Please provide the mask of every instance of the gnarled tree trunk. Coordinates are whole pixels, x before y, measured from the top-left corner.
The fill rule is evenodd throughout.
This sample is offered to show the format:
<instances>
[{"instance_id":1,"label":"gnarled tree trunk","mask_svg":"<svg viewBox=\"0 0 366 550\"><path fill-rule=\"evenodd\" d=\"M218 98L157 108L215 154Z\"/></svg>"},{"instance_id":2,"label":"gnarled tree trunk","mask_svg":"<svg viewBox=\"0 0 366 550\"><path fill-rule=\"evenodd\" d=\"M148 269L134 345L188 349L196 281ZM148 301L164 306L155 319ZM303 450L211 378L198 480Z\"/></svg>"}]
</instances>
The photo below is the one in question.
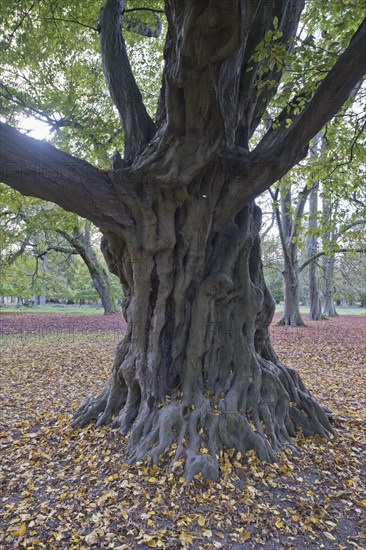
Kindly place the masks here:
<instances>
[{"instance_id":1,"label":"gnarled tree trunk","mask_svg":"<svg viewBox=\"0 0 366 550\"><path fill-rule=\"evenodd\" d=\"M284 444L291 445L298 426L307 434L320 433L326 435L331 429L327 415L305 389L298 374L284 366L277 358L270 344L268 330L274 311L274 303L264 283L260 254L259 231L261 219L260 209L251 202L239 212L224 234L212 230L212 214L223 183L209 175L192 182L192 190L182 201L176 193L156 195L152 201L149 216L143 215L138 236L125 242L117 235L107 235L103 242L103 250L110 269L120 277L125 293L124 311L128 327L126 336L118 348L112 375L108 385L98 398L87 400L76 414L74 425L81 426L94 419L98 425L113 423L124 435L130 431L128 449L131 460L140 460L150 455L155 462L171 445L176 444L176 458L183 454L186 458L186 475L189 480L199 471L212 478L218 477L218 454L224 447L234 448L243 453L253 448L264 461L274 459L276 451Z\"/></svg>"}]
</instances>

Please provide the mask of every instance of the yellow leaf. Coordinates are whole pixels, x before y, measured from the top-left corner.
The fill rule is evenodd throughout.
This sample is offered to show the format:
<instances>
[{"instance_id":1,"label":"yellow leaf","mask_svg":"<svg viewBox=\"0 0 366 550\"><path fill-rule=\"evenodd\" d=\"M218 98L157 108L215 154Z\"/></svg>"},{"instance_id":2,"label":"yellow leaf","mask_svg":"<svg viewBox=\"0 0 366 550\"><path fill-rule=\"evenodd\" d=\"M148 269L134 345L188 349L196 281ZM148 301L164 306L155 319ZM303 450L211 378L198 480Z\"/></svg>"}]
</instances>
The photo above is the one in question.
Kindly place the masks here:
<instances>
[{"instance_id":1,"label":"yellow leaf","mask_svg":"<svg viewBox=\"0 0 366 550\"><path fill-rule=\"evenodd\" d=\"M361 501L360 501L359 505L360 503L360 507L361 506L364 508L366 508L366 499Z\"/></svg>"},{"instance_id":2,"label":"yellow leaf","mask_svg":"<svg viewBox=\"0 0 366 550\"><path fill-rule=\"evenodd\" d=\"M181 532L179 536L179 540L184 544L188 544L189 545L193 543L194 537L190 534L185 532Z\"/></svg>"},{"instance_id":3,"label":"yellow leaf","mask_svg":"<svg viewBox=\"0 0 366 550\"><path fill-rule=\"evenodd\" d=\"M12 536L19 537L24 535L27 529L27 525L24 523L17 527L12 527L8 529L8 534L9 532Z\"/></svg>"},{"instance_id":4,"label":"yellow leaf","mask_svg":"<svg viewBox=\"0 0 366 550\"><path fill-rule=\"evenodd\" d=\"M281 521L277 521L275 524L275 525L278 529L282 529L284 526L283 522Z\"/></svg>"},{"instance_id":5,"label":"yellow leaf","mask_svg":"<svg viewBox=\"0 0 366 550\"><path fill-rule=\"evenodd\" d=\"M117 492L113 490L108 490L110 491L105 492L98 500L97 502L99 506L103 505L108 499L112 499L116 497L117 496Z\"/></svg>"},{"instance_id":6,"label":"yellow leaf","mask_svg":"<svg viewBox=\"0 0 366 550\"><path fill-rule=\"evenodd\" d=\"M199 515L198 518L198 523L201 527L205 525L205 521L206 522L204 517L201 515Z\"/></svg>"},{"instance_id":7,"label":"yellow leaf","mask_svg":"<svg viewBox=\"0 0 366 550\"><path fill-rule=\"evenodd\" d=\"M89 544L95 544L98 539L98 534L94 531L89 534L85 536L85 541Z\"/></svg>"},{"instance_id":8,"label":"yellow leaf","mask_svg":"<svg viewBox=\"0 0 366 550\"><path fill-rule=\"evenodd\" d=\"M245 541L249 540L251 537L251 533L248 531L243 531L241 535L242 539Z\"/></svg>"},{"instance_id":9,"label":"yellow leaf","mask_svg":"<svg viewBox=\"0 0 366 550\"><path fill-rule=\"evenodd\" d=\"M154 477L150 477L148 480L148 482L153 484L157 482L156 478Z\"/></svg>"},{"instance_id":10,"label":"yellow leaf","mask_svg":"<svg viewBox=\"0 0 366 550\"><path fill-rule=\"evenodd\" d=\"M129 517L127 512L122 508L121 509L121 514L124 520L127 520L128 518Z\"/></svg>"},{"instance_id":11,"label":"yellow leaf","mask_svg":"<svg viewBox=\"0 0 366 550\"><path fill-rule=\"evenodd\" d=\"M298 514L294 514L293 516L292 514L292 519L295 523L296 522L300 520L300 516Z\"/></svg>"}]
</instances>

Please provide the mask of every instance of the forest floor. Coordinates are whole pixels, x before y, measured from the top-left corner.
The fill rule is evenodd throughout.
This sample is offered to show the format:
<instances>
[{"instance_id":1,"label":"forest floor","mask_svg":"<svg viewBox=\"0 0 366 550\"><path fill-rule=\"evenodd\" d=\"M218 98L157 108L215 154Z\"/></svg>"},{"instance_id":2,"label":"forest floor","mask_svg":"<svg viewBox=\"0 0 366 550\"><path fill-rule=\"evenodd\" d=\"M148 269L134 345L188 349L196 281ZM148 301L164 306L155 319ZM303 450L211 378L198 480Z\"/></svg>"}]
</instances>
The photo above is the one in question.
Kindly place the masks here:
<instances>
[{"instance_id":1,"label":"forest floor","mask_svg":"<svg viewBox=\"0 0 366 550\"><path fill-rule=\"evenodd\" d=\"M276 464L262 464L251 454L244 458L228 451L221 459L221 479L219 483L209 482L199 478L187 485L182 475L182 463L175 463L173 471L168 467L168 458L158 467L140 464L131 467L125 464L125 439L109 428L71 431L69 424L72 411L85 397L99 392L110 371L114 348L124 327L120 316L94 316L18 314L1 314L0 427L0 549L117 549L121 550L159 548L172 550L188 548L257 549L365 549L366 475L366 317L344 316L318 323L309 321L308 327L299 329L271 326L271 335L277 352L287 365L298 369L308 387L321 403L332 409L337 436L329 441L316 437L307 440L299 434L296 441L302 455L295 457L288 451L282 453Z\"/></svg>"}]
</instances>

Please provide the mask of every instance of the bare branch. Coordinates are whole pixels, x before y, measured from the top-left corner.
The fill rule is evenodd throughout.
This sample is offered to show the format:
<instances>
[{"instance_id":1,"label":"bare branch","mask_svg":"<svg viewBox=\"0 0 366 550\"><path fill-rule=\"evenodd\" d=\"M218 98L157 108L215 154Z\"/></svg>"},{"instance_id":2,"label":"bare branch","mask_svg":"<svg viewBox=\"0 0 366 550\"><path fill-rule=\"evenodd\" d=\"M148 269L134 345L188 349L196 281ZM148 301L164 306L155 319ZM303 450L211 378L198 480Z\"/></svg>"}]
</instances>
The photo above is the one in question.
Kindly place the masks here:
<instances>
[{"instance_id":1,"label":"bare branch","mask_svg":"<svg viewBox=\"0 0 366 550\"><path fill-rule=\"evenodd\" d=\"M27 237L22 243L18 250L7 257L2 261L5 265L10 265L14 263L17 259L19 257L23 254L25 250L29 243L29 238Z\"/></svg>"},{"instance_id":2,"label":"bare branch","mask_svg":"<svg viewBox=\"0 0 366 550\"><path fill-rule=\"evenodd\" d=\"M125 148L125 159L127 163L131 163L138 151L148 143L155 133L155 125L147 112L133 74L126 51L126 47L121 30L121 18L125 4L125 0L107 0L100 14L100 35L103 69L111 96L118 110L124 128Z\"/></svg>"},{"instance_id":3,"label":"bare branch","mask_svg":"<svg viewBox=\"0 0 366 550\"><path fill-rule=\"evenodd\" d=\"M95 27L91 25L86 24L78 20L68 18L54 17L45 17L37 16L36 19L43 20L43 21L62 22L74 24L78 25L93 31L98 32L98 27Z\"/></svg>"},{"instance_id":4,"label":"bare branch","mask_svg":"<svg viewBox=\"0 0 366 550\"><path fill-rule=\"evenodd\" d=\"M366 219L358 219L360 220L355 220L355 221L348 224L340 228L340 230L334 236L334 240L338 240L340 236L347 232L349 230L356 226L366 224Z\"/></svg>"},{"instance_id":5,"label":"bare branch","mask_svg":"<svg viewBox=\"0 0 366 550\"><path fill-rule=\"evenodd\" d=\"M164 10L160 9L155 9L148 7L138 7L134 8L126 9L125 8L124 13L128 13L142 11L148 11L152 13L159 14L157 13L163 14L165 13Z\"/></svg>"},{"instance_id":6,"label":"bare branch","mask_svg":"<svg viewBox=\"0 0 366 550\"><path fill-rule=\"evenodd\" d=\"M315 261L319 258L323 256L333 256L334 254L343 253L365 253L366 249L364 248L359 249L347 248L343 248L341 249L335 250L330 253L327 251L323 251L319 252L306 260L299 268L299 273L300 273L310 264Z\"/></svg>"},{"instance_id":7,"label":"bare branch","mask_svg":"<svg viewBox=\"0 0 366 550\"><path fill-rule=\"evenodd\" d=\"M23 194L33 196L56 203L66 210L74 212L85 218L89 219L96 225L104 230L134 224L134 220L126 206L118 199L108 174L94 167L86 162L61 151L47 143L28 137L6 124L0 122L0 152L1 156L0 173L0 181L19 191Z\"/></svg>"}]
</instances>

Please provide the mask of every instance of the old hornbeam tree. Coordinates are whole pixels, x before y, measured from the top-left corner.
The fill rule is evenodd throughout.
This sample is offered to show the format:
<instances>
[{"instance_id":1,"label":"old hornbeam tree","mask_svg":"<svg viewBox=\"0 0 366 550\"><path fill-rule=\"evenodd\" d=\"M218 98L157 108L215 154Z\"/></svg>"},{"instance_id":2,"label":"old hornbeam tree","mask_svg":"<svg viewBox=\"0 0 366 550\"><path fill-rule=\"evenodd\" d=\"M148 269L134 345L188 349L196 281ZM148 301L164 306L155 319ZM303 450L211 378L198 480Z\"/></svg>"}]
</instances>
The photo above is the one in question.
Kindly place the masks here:
<instances>
[{"instance_id":1,"label":"old hornbeam tree","mask_svg":"<svg viewBox=\"0 0 366 550\"><path fill-rule=\"evenodd\" d=\"M254 448L261 459L272 460L283 445L292 445L298 427L307 435L332 433L329 416L305 388L298 374L284 365L272 351L268 330L275 306L263 279L259 235L262 213L253 201L306 155L308 143L342 105L365 72L366 25L364 21L316 89L293 97L254 149L248 145L281 81L281 64L270 63L253 54L271 30L276 29L276 41L289 51L305 3L301 0L262 2L255 0L166 0L165 7L168 28L164 53L165 64L156 120L150 118L131 70L120 22L126 2L122 0L107 0L100 14L99 29L104 76L124 127L124 159L116 154L111 171L105 172L46 143L29 138L8 125L1 123L2 181L23 193L49 200L92 221L103 233L102 248L110 270L119 277L124 291L124 314L129 328L117 349L110 380L99 396L89 398L77 411L72 425L81 427L94 420L98 426L110 424L129 436L128 451L131 462L149 456L155 461L174 443L177 457L185 456L185 475L190 480L198 471L215 480L219 473L217 458L222 448L233 448L243 453Z\"/></svg>"}]
</instances>

